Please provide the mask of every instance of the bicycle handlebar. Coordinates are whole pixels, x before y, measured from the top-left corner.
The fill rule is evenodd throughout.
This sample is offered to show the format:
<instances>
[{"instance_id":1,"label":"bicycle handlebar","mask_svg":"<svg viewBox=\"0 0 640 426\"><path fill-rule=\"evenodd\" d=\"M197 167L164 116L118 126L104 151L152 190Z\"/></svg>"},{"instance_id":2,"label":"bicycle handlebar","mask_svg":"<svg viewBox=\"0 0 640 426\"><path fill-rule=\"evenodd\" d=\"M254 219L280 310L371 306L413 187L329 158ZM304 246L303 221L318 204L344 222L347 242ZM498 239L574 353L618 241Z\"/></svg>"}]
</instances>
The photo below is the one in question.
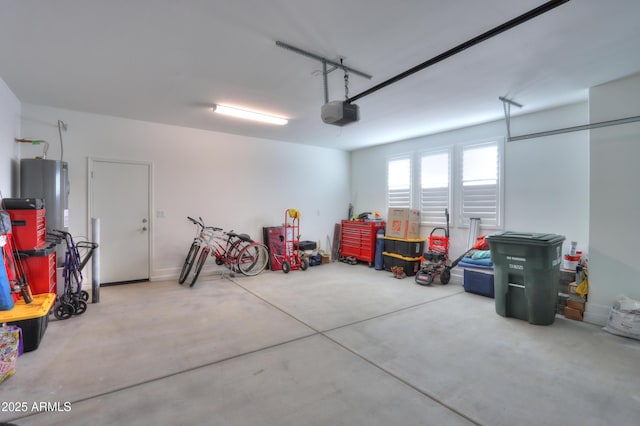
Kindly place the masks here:
<instances>
[{"instance_id":1,"label":"bicycle handlebar","mask_svg":"<svg viewBox=\"0 0 640 426\"><path fill-rule=\"evenodd\" d=\"M201 217L199 220L197 220L189 216L187 216L187 219L191 221L192 223L197 225L201 227L203 229L209 229L215 231L222 231L222 228L215 227L211 226L205 226Z\"/></svg>"}]
</instances>

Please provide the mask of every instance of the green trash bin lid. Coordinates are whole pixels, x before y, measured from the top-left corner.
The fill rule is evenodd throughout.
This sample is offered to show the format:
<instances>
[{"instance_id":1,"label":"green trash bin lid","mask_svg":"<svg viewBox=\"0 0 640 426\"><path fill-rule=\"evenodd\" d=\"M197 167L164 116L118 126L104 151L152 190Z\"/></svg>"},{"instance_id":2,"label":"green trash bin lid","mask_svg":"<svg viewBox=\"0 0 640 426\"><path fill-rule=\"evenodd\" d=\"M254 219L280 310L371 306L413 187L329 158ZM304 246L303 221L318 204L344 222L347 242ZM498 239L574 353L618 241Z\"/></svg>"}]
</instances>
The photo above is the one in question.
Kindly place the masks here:
<instances>
[{"instance_id":1,"label":"green trash bin lid","mask_svg":"<svg viewBox=\"0 0 640 426\"><path fill-rule=\"evenodd\" d=\"M515 244L533 245L548 246L555 245L564 241L565 237L561 235L548 233L533 233L509 231L502 231L491 234L486 237L489 243L493 242Z\"/></svg>"}]
</instances>

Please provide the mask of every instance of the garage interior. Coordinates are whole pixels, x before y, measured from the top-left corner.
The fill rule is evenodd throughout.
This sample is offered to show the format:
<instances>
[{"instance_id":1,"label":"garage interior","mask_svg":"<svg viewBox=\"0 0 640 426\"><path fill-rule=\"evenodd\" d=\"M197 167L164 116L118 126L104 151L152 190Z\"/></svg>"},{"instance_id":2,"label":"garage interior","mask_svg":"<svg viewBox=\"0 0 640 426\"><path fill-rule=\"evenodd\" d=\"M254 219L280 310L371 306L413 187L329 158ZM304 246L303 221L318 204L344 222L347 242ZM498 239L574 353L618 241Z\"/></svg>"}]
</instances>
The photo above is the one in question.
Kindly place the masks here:
<instances>
[{"instance_id":1,"label":"garage interior","mask_svg":"<svg viewBox=\"0 0 640 426\"><path fill-rule=\"evenodd\" d=\"M640 58L637 54L639 4L633 0L540 2L423 2L401 6L380 2L211 2L44 2L11 0L0 5L0 190L3 198L21 198L21 163L41 156L69 164L68 230L79 239L92 239L92 220L100 216L100 287L91 288L95 271L87 267L82 287L92 293L85 313L61 321L52 315L38 348L17 358L15 374L0 383L1 421L20 425L87 424L279 424L636 424L639 398L638 341L603 331L615 300L621 296L640 300L636 252L638 193L630 189L639 179ZM411 165L411 208L419 209L420 161L426 154L447 152L450 160L450 259L466 252L470 229L457 182L463 172L458 159L470 145L491 143L497 146L499 186L495 222L480 220L480 234L521 231L562 235L561 254L570 253L573 240L588 258L589 292L581 322L559 314L546 326L496 314L497 300L465 291L463 269L454 267L450 284L417 285L413 276L400 279L365 262L331 262L288 273L268 269L255 276L232 274L210 260L193 288L176 282L195 231L187 216L200 217L209 225L244 233L261 242L264 227L282 226L284 211L300 210L300 238L329 253L336 244L335 225L362 212L381 212L384 221L390 207L388 166L394 160L407 159ZM549 10L395 81L395 77L543 5ZM288 119L282 127L215 115L214 107L229 103ZM322 105L356 98L360 119L339 126L322 121ZM417 231L424 240L441 224L423 219ZM137 241L114 238L127 226L136 230ZM278 42L298 47L312 56L285 49ZM46 143L18 143L18 138Z\"/></svg>"}]
</instances>

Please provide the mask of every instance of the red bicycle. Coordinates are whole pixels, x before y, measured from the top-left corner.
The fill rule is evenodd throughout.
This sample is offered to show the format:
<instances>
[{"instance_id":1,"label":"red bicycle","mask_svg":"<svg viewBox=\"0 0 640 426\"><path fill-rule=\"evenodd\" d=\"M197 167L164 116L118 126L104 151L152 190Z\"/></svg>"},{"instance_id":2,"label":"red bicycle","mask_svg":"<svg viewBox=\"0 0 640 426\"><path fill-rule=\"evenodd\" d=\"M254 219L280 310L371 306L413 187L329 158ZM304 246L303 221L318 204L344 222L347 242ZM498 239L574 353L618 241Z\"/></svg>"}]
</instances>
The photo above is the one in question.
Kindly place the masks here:
<instances>
[{"instance_id":1,"label":"red bicycle","mask_svg":"<svg viewBox=\"0 0 640 426\"><path fill-rule=\"evenodd\" d=\"M180 285L185 281L193 265L196 265L190 287L194 286L208 257L213 256L217 265L223 265L233 272L239 272L247 276L257 275L265 269L269 259L267 247L263 244L252 240L247 234L238 234L232 231L226 232L220 228L207 226L203 223L202 219L198 220L188 217L191 222L198 226L198 231L185 260L179 280Z\"/></svg>"}]
</instances>

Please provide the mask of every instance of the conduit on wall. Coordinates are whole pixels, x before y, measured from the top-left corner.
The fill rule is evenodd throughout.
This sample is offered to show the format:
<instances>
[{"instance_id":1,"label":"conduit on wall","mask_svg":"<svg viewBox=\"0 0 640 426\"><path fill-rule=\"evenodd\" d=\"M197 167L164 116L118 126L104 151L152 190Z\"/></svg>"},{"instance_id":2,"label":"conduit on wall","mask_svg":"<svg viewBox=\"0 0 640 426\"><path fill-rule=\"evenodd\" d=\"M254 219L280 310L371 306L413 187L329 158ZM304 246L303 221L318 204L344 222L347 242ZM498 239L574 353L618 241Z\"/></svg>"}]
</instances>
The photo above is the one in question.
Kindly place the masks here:
<instances>
[{"instance_id":1,"label":"conduit on wall","mask_svg":"<svg viewBox=\"0 0 640 426\"><path fill-rule=\"evenodd\" d=\"M528 139L554 135L578 131L587 130L611 126L631 123L640 121L640 116L636 116L582 125L569 127L558 129L527 134L516 136L511 136L510 121L511 117L510 112L510 106L513 105L518 107L522 107L522 105L504 97L498 97L503 103L505 115L505 120L507 131L507 142L513 142Z\"/></svg>"}]
</instances>

